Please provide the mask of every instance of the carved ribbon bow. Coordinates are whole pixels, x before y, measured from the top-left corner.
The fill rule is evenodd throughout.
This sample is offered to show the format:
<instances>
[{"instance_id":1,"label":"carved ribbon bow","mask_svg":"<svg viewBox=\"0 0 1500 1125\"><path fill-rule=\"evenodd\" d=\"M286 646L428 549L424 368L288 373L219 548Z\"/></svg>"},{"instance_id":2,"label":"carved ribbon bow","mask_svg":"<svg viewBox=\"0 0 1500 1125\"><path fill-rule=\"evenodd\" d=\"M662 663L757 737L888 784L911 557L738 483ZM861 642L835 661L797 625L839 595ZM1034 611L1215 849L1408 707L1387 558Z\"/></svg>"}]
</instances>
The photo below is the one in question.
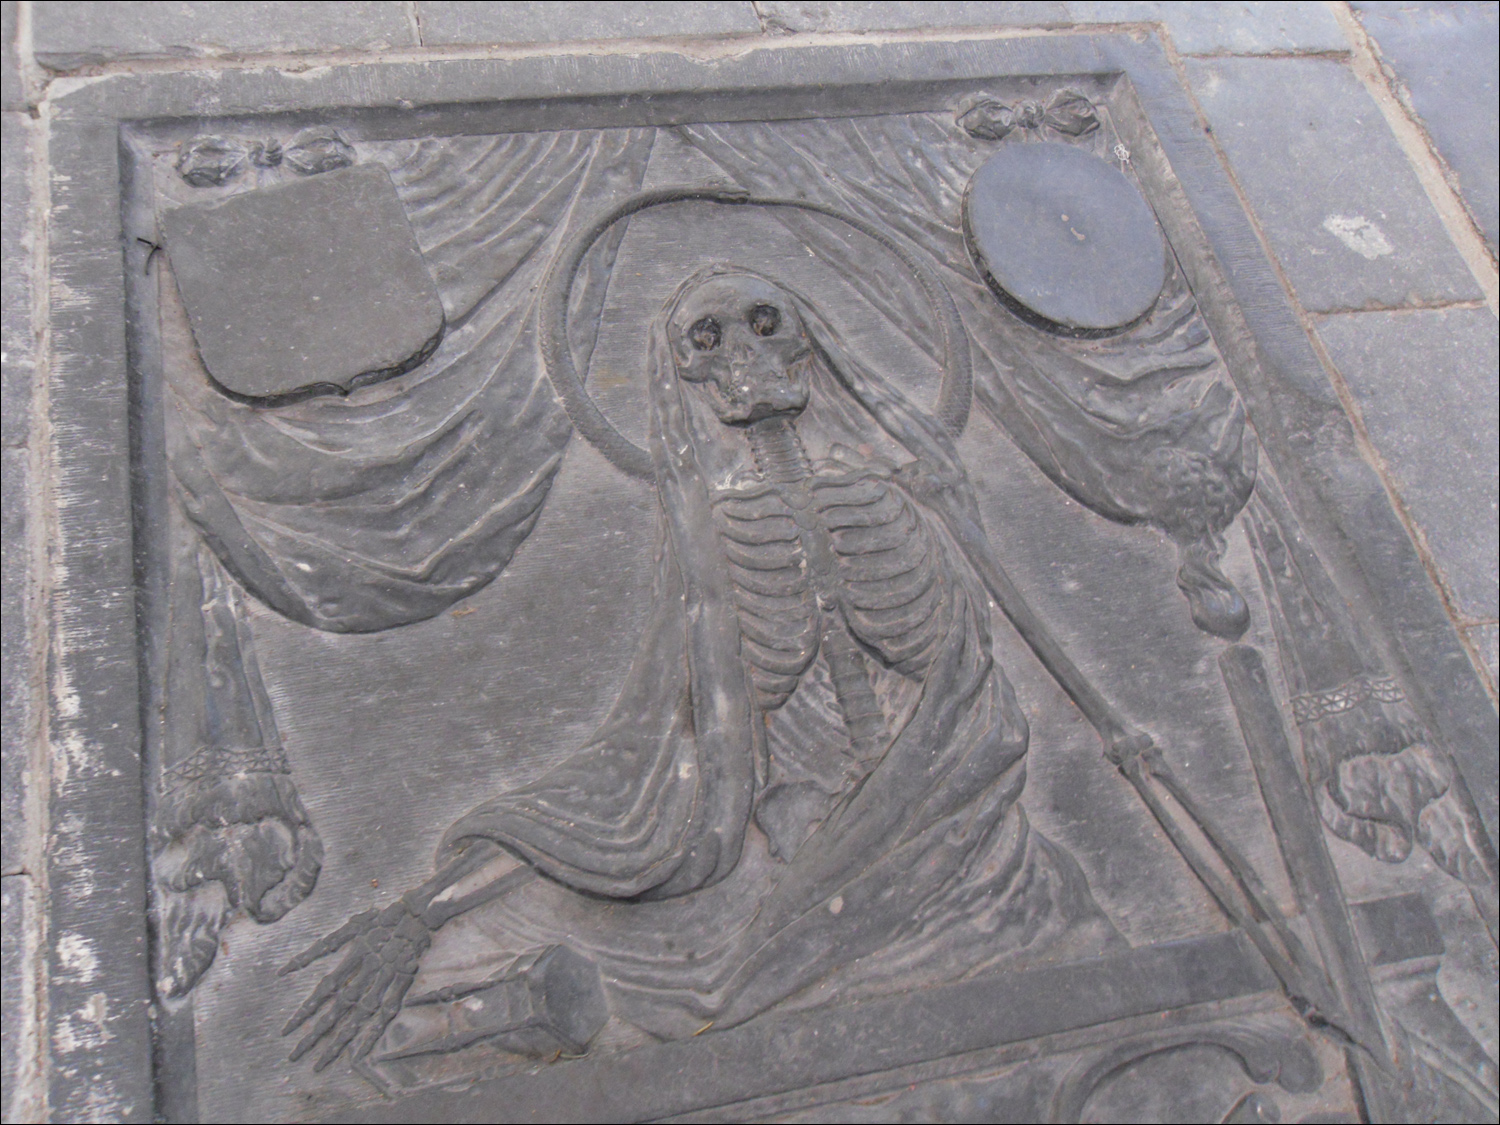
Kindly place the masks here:
<instances>
[{"instance_id":1,"label":"carved ribbon bow","mask_svg":"<svg viewBox=\"0 0 1500 1125\"><path fill-rule=\"evenodd\" d=\"M1084 136L1096 130L1100 124L1095 108L1088 98L1074 90L1058 91L1045 105L1037 101L1025 100L1008 105L994 99L984 99L970 106L958 115L956 123L972 136L993 140L1000 140L1017 128L1038 131L1045 127L1070 137Z\"/></svg>"},{"instance_id":2,"label":"carved ribbon bow","mask_svg":"<svg viewBox=\"0 0 1500 1125\"><path fill-rule=\"evenodd\" d=\"M181 145L176 166L184 181L196 187L218 187L239 176L248 165L269 168L284 164L301 175L314 175L354 164L354 149L335 131L315 127L301 132L291 138L284 147L278 139L253 140L209 134L192 138Z\"/></svg>"}]
</instances>

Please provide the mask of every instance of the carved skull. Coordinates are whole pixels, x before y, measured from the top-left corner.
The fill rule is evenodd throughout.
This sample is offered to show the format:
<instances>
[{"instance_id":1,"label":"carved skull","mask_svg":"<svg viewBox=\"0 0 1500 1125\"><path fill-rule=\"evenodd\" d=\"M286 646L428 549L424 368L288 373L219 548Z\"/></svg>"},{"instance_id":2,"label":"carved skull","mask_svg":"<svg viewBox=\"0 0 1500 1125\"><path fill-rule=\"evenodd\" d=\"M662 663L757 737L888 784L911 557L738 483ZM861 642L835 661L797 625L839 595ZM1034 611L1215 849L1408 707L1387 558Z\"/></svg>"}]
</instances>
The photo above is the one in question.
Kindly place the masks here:
<instances>
[{"instance_id":1,"label":"carved skull","mask_svg":"<svg viewBox=\"0 0 1500 1125\"><path fill-rule=\"evenodd\" d=\"M786 293L768 281L750 274L725 274L712 277L683 296L671 318L669 334L681 378L702 387L720 420L727 425L747 425L773 415L799 415L809 402L809 378L806 360L811 350L801 318Z\"/></svg>"}]
</instances>

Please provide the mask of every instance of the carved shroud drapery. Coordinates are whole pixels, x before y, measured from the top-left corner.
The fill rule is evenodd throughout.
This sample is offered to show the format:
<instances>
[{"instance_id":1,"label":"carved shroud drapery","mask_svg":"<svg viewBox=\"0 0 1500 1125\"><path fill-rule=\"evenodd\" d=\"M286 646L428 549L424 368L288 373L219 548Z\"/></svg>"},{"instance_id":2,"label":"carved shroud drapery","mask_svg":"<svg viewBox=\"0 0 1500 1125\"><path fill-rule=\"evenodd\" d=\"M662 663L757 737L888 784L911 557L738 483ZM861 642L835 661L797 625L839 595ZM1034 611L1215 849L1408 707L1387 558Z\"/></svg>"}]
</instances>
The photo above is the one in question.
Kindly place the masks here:
<instances>
[{"instance_id":1,"label":"carved shroud drapery","mask_svg":"<svg viewBox=\"0 0 1500 1125\"><path fill-rule=\"evenodd\" d=\"M178 621L170 645L157 835L161 936L156 974L166 995L187 993L214 958L220 926L241 903L259 920L271 921L308 894L316 878L321 847L296 794L257 668L251 634L232 578L271 608L297 622L332 632L372 632L430 618L494 580L535 525L571 431L543 372L534 337L533 296L558 245L603 202L639 189L655 131L618 130L405 142L372 146L368 156L386 163L438 287L450 330L433 358L409 375L353 395L267 409L232 401L211 388L196 354L170 271L162 272L168 450L174 485L173 605ZM581 271L572 342L580 368L586 369L621 231L598 244ZM196 713L204 706L220 720L205 730Z\"/></svg>"},{"instance_id":2,"label":"carved shroud drapery","mask_svg":"<svg viewBox=\"0 0 1500 1125\"><path fill-rule=\"evenodd\" d=\"M970 484L946 433L858 360L813 308L798 304L818 356L810 415L847 450L892 444L913 462L895 477L933 533L955 600L924 676L913 686L917 698L868 773L848 780L823 818L785 864L745 840L769 764L810 748L781 740L756 711L740 652L739 625L700 459L744 438L704 417L677 377L661 316L652 330L652 440L662 531L653 613L615 708L585 748L529 786L493 798L459 820L446 835L450 846L478 837L503 843L556 881L534 884L439 933L421 992L445 983L445 956L479 976L534 947L564 942L597 961L615 1012L657 1035L688 1036L709 1020L728 1027L812 986L839 979L841 995L957 977L1028 957L1094 956L1120 940L1097 907L1074 860L1029 827L1020 803L1029 730L1009 685L992 656L989 599L951 521L978 516ZM720 912L706 942L690 938L709 903ZM577 897L564 886L635 902ZM471 957L478 946L489 946L481 970ZM394 1032L409 1051L412 1030Z\"/></svg>"}]
</instances>

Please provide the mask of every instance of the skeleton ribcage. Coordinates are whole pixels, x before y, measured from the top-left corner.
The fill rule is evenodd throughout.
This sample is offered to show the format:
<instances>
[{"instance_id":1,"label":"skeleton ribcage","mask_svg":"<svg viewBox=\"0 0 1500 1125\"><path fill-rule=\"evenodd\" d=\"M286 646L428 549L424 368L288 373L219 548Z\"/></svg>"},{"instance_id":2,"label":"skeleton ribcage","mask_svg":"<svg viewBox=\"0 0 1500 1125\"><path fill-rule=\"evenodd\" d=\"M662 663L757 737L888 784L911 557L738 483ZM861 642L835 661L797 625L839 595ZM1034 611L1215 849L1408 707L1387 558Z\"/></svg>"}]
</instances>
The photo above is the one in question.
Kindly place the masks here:
<instances>
[{"instance_id":1,"label":"skeleton ribcage","mask_svg":"<svg viewBox=\"0 0 1500 1125\"><path fill-rule=\"evenodd\" d=\"M741 650L763 711L783 706L817 652L821 623L811 576L804 562L800 530L790 508L770 485L758 484L742 491L728 492L716 498L715 513L731 572L741 631Z\"/></svg>"},{"instance_id":2,"label":"skeleton ribcage","mask_svg":"<svg viewBox=\"0 0 1500 1125\"><path fill-rule=\"evenodd\" d=\"M852 480L822 479L815 486L814 499L838 560L843 615L852 634L886 666L908 677L921 678L931 661L935 646L947 630L954 603L951 576L937 534L905 493L880 477L866 476Z\"/></svg>"},{"instance_id":3,"label":"skeleton ribcage","mask_svg":"<svg viewBox=\"0 0 1500 1125\"><path fill-rule=\"evenodd\" d=\"M790 500L805 503L800 524L789 498L771 484L760 482L719 493L713 504L734 583L741 628L741 649L762 709L772 710L783 705L817 653L827 614L836 615L868 654L902 675L919 678L926 670L936 643L946 630L953 605L951 576L947 575L938 536L904 492L880 476L825 469L814 472Z\"/></svg>"}]
</instances>

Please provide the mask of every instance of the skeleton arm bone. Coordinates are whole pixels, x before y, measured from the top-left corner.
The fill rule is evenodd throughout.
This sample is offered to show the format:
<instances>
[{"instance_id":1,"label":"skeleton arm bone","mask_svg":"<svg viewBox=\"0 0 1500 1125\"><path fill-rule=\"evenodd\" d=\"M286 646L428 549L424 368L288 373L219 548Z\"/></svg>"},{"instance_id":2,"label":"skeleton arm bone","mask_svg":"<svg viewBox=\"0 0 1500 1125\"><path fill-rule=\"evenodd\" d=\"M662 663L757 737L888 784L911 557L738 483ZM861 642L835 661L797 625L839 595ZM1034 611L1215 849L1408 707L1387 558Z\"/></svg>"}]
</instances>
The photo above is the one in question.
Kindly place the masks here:
<instances>
[{"instance_id":1,"label":"skeleton arm bone","mask_svg":"<svg viewBox=\"0 0 1500 1125\"><path fill-rule=\"evenodd\" d=\"M476 838L456 857L428 881L403 897L421 917L430 930L435 930L459 915L495 899L536 877L535 870L496 843Z\"/></svg>"}]
</instances>

